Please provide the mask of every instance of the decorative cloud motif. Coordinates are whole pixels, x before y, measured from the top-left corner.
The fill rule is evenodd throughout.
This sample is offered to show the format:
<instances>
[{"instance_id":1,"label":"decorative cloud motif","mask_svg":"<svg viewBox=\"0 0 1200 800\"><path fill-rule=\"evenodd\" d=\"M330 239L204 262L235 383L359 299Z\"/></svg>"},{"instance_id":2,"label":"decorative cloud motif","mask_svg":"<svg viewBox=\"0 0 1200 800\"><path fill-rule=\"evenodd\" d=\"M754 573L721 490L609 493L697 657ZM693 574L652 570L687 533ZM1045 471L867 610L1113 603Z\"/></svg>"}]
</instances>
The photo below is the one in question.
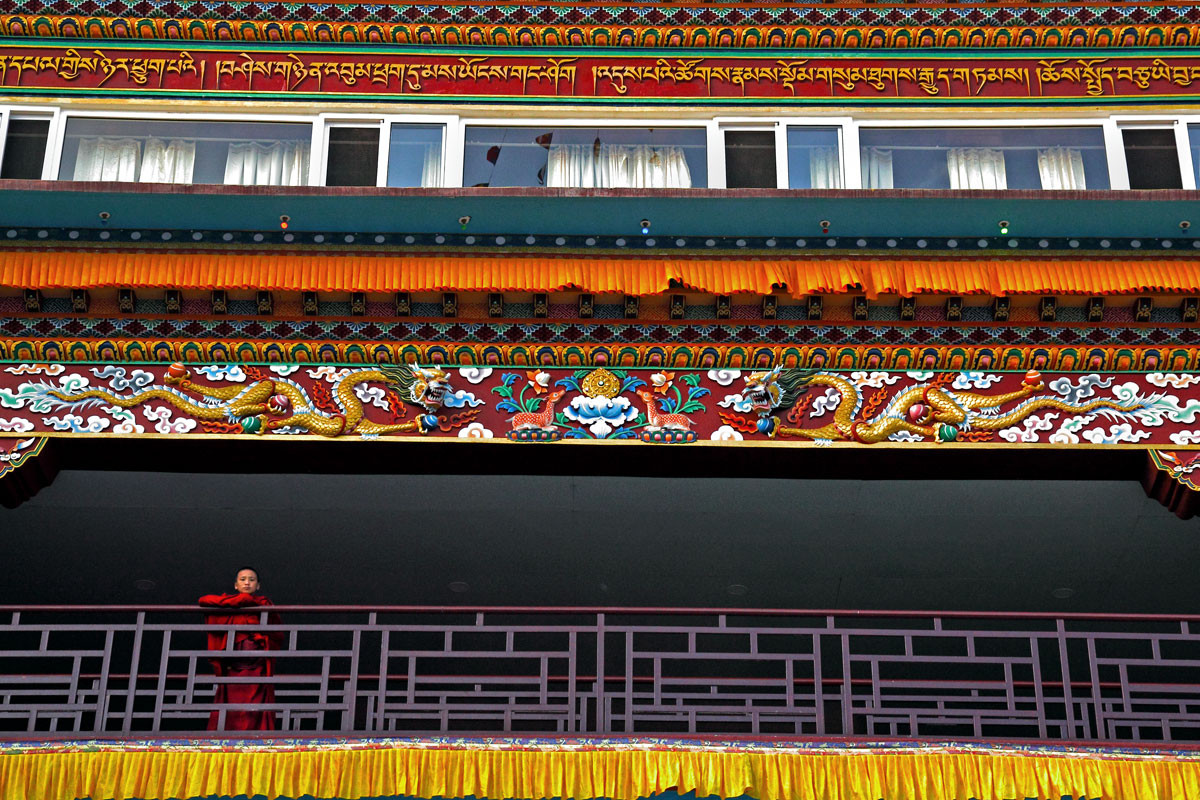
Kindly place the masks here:
<instances>
[{"instance_id":1,"label":"decorative cloud motif","mask_svg":"<svg viewBox=\"0 0 1200 800\"><path fill-rule=\"evenodd\" d=\"M711 434L710 439L714 441L742 441L744 438L741 432L728 425L723 425L717 429Z\"/></svg>"},{"instance_id":2,"label":"decorative cloud motif","mask_svg":"<svg viewBox=\"0 0 1200 800\"><path fill-rule=\"evenodd\" d=\"M1200 375L1189 374L1161 373L1149 373L1144 376L1147 383L1160 388L1168 388L1183 389L1195 384L1200 383Z\"/></svg>"},{"instance_id":3,"label":"decorative cloud motif","mask_svg":"<svg viewBox=\"0 0 1200 800\"><path fill-rule=\"evenodd\" d=\"M208 365L197 368L197 372L204 377L210 380L225 380L233 382L246 382L247 376L239 365Z\"/></svg>"},{"instance_id":4,"label":"decorative cloud motif","mask_svg":"<svg viewBox=\"0 0 1200 800\"><path fill-rule=\"evenodd\" d=\"M477 399L474 394L465 390L459 390L451 394L447 392L442 403L449 408L474 407L485 404L485 401Z\"/></svg>"},{"instance_id":5,"label":"decorative cloud motif","mask_svg":"<svg viewBox=\"0 0 1200 800\"><path fill-rule=\"evenodd\" d=\"M1114 444L1124 442L1135 443L1152 435L1149 431L1134 431L1129 423L1113 424L1106 433L1102 427L1083 432L1082 437L1093 444Z\"/></svg>"},{"instance_id":6,"label":"decorative cloud motif","mask_svg":"<svg viewBox=\"0 0 1200 800\"><path fill-rule=\"evenodd\" d=\"M338 368L330 366L322 366L315 368L306 370L309 377L315 379L322 379L329 383L336 383L354 370L347 368Z\"/></svg>"},{"instance_id":7,"label":"decorative cloud motif","mask_svg":"<svg viewBox=\"0 0 1200 800\"><path fill-rule=\"evenodd\" d=\"M458 374L469 383L474 385L480 383L493 374L493 368L470 367L458 368Z\"/></svg>"},{"instance_id":8,"label":"decorative cloud motif","mask_svg":"<svg viewBox=\"0 0 1200 800\"><path fill-rule=\"evenodd\" d=\"M1063 397L1064 402L1077 406L1096 394L1095 388L1109 388L1113 382L1112 378L1103 379L1094 373L1080 377L1078 383L1073 383L1068 376L1054 380L1048 384L1048 388Z\"/></svg>"},{"instance_id":9,"label":"decorative cloud motif","mask_svg":"<svg viewBox=\"0 0 1200 800\"><path fill-rule=\"evenodd\" d=\"M51 376L62 374L65 370L65 366L61 364L38 365L34 364L20 364L7 367L3 371L16 375L29 374L27 375L43 374Z\"/></svg>"},{"instance_id":10,"label":"decorative cloud motif","mask_svg":"<svg viewBox=\"0 0 1200 800\"><path fill-rule=\"evenodd\" d=\"M732 369L716 369L707 371L707 377L716 383L721 386L729 386L741 376L741 370Z\"/></svg>"},{"instance_id":11,"label":"decorative cloud motif","mask_svg":"<svg viewBox=\"0 0 1200 800\"><path fill-rule=\"evenodd\" d=\"M835 409L841 400L841 395L839 391L833 388L827 388L823 395L815 399L812 405L812 409L809 414L810 418L818 418Z\"/></svg>"},{"instance_id":12,"label":"decorative cloud motif","mask_svg":"<svg viewBox=\"0 0 1200 800\"><path fill-rule=\"evenodd\" d=\"M383 410L390 410L386 391L380 387L372 386L364 383L354 385L353 389L356 396L361 402L374 406Z\"/></svg>"},{"instance_id":13,"label":"decorative cloud motif","mask_svg":"<svg viewBox=\"0 0 1200 800\"><path fill-rule=\"evenodd\" d=\"M1079 440L1078 432L1096 419L1097 415L1091 414L1068 417L1048 439L1051 444L1077 444Z\"/></svg>"},{"instance_id":14,"label":"decorative cloud motif","mask_svg":"<svg viewBox=\"0 0 1200 800\"><path fill-rule=\"evenodd\" d=\"M464 428L460 429L458 433L458 438L488 439L492 439L494 435L492 431L478 422L472 422Z\"/></svg>"},{"instance_id":15,"label":"decorative cloud motif","mask_svg":"<svg viewBox=\"0 0 1200 800\"><path fill-rule=\"evenodd\" d=\"M1023 420L1021 425L1008 428L999 431L999 436L1009 442L1036 442L1041 441L1038 432L1052 430L1054 426L1054 421L1061 415L1056 412L1050 412L1043 416L1033 415Z\"/></svg>"},{"instance_id":16,"label":"decorative cloud motif","mask_svg":"<svg viewBox=\"0 0 1200 800\"><path fill-rule=\"evenodd\" d=\"M198 425L195 420L186 418L172 421L174 409L165 406L146 406L142 408L143 413L147 420L155 422L155 431L162 434L177 433L185 433L194 429Z\"/></svg>"},{"instance_id":17,"label":"decorative cloud motif","mask_svg":"<svg viewBox=\"0 0 1200 800\"><path fill-rule=\"evenodd\" d=\"M749 412L753 410L752 403L746 399L740 394L727 395L724 400L717 403L720 407L731 408L740 412Z\"/></svg>"},{"instance_id":18,"label":"decorative cloud motif","mask_svg":"<svg viewBox=\"0 0 1200 800\"><path fill-rule=\"evenodd\" d=\"M92 368L91 373L101 380L109 379L109 385L114 391L121 392L128 390L136 392L154 383L155 377L150 373L140 369L134 369L131 376L126 377L126 371L124 367L109 365L102 368Z\"/></svg>"},{"instance_id":19,"label":"decorative cloud motif","mask_svg":"<svg viewBox=\"0 0 1200 800\"><path fill-rule=\"evenodd\" d=\"M85 421L80 415L68 414L63 417L44 417L43 422L54 430L59 431L68 431L76 433L99 433L107 429L110 424L110 419L98 416L91 416Z\"/></svg>"},{"instance_id":20,"label":"decorative cloud motif","mask_svg":"<svg viewBox=\"0 0 1200 800\"><path fill-rule=\"evenodd\" d=\"M993 384L1002 380L1002 376L978 371L966 371L959 373L951 385L951 388L960 390L977 389L984 389L988 388Z\"/></svg>"},{"instance_id":21,"label":"decorative cloud motif","mask_svg":"<svg viewBox=\"0 0 1200 800\"><path fill-rule=\"evenodd\" d=\"M0 431L23 433L31 430L35 427L33 423L27 419L19 418L8 419L0 418Z\"/></svg>"},{"instance_id":22,"label":"decorative cloud motif","mask_svg":"<svg viewBox=\"0 0 1200 800\"><path fill-rule=\"evenodd\" d=\"M849 377L851 382L855 384L860 389L865 387L880 388L886 385L893 385L901 379L901 375L878 371L874 372L857 371L851 373Z\"/></svg>"}]
</instances>

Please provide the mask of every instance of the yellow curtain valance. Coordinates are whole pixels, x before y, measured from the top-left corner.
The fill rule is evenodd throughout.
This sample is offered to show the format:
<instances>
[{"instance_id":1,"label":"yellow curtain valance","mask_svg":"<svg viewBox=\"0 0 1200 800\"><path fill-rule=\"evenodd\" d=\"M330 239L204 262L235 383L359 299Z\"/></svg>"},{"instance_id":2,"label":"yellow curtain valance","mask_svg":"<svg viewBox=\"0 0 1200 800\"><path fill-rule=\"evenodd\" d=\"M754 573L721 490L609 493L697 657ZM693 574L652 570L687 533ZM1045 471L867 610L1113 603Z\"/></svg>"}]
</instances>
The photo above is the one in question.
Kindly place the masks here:
<instances>
[{"instance_id":1,"label":"yellow curtain valance","mask_svg":"<svg viewBox=\"0 0 1200 800\"><path fill-rule=\"evenodd\" d=\"M484 742L462 747L428 747L373 743L314 744L289 742L255 744L178 742L141 746L95 743L83 746L0 754L0 795L7 800L115 800L235 796L357 798L402 795L456 798L610 798L632 800L669 790L730 798L747 795L764 800L941 800L1086 797L1107 800L1200 800L1200 760L1177 754L973 747L754 747L622 746Z\"/></svg>"},{"instance_id":2,"label":"yellow curtain valance","mask_svg":"<svg viewBox=\"0 0 1200 800\"><path fill-rule=\"evenodd\" d=\"M795 297L863 291L868 296L934 294L950 295L1180 293L1200 293L1200 262L1184 260L1131 261L1113 260L964 260L810 259L806 260L561 258L514 256L475 257L296 253L257 254L204 252L123 252L76 250L0 250L0 285L24 289L102 288L107 287L347 292L494 291L546 292L568 290L650 296L681 288L716 294L767 293L782 285Z\"/></svg>"}]
</instances>

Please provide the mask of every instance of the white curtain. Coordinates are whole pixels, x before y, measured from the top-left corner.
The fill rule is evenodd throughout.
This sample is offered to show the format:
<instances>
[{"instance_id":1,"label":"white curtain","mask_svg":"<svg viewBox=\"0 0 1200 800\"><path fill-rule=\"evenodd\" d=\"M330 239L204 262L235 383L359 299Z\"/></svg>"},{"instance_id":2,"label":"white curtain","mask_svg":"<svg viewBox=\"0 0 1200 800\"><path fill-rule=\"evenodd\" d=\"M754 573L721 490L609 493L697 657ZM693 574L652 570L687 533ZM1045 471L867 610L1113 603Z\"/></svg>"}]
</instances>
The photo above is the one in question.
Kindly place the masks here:
<instances>
[{"instance_id":1,"label":"white curtain","mask_svg":"<svg viewBox=\"0 0 1200 800\"><path fill-rule=\"evenodd\" d=\"M175 139L168 142L157 138L151 138L146 141L139 179L142 182L175 183L192 183L196 146L194 141Z\"/></svg>"},{"instance_id":2,"label":"white curtain","mask_svg":"<svg viewBox=\"0 0 1200 800\"><path fill-rule=\"evenodd\" d=\"M1001 150L970 147L972 148L949 148L946 152L950 189L1007 189L1007 184L1004 155Z\"/></svg>"},{"instance_id":3,"label":"white curtain","mask_svg":"<svg viewBox=\"0 0 1200 800\"><path fill-rule=\"evenodd\" d=\"M842 189L842 178L838 148L831 146L819 146L811 148L809 152L810 164L810 184L812 189Z\"/></svg>"},{"instance_id":4,"label":"white curtain","mask_svg":"<svg viewBox=\"0 0 1200 800\"><path fill-rule=\"evenodd\" d=\"M1086 189L1086 184L1081 151L1075 148L1061 147L1038 149L1038 166L1042 189L1046 190L1057 189Z\"/></svg>"},{"instance_id":5,"label":"white curtain","mask_svg":"<svg viewBox=\"0 0 1200 800\"><path fill-rule=\"evenodd\" d=\"M304 185L307 179L309 155L309 145L305 142L277 142L267 145L256 142L242 142L229 145L224 181L228 185L289 186Z\"/></svg>"},{"instance_id":6,"label":"white curtain","mask_svg":"<svg viewBox=\"0 0 1200 800\"><path fill-rule=\"evenodd\" d=\"M692 182L683 148L672 145L663 146L645 145L570 144L566 145L551 145L548 149L545 183L546 187L601 188L691 188Z\"/></svg>"},{"instance_id":7,"label":"white curtain","mask_svg":"<svg viewBox=\"0 0 1200 800\"><path fill-rule=\"evenodd\" d=\"M73 177L76 181L98 181L135 182L138 178L139 158L141 150L139 141L131 138L83 137L79 141Z\"/></svg>"},{"instance_id":8,"label":"white curtain","mask_svg":"<svg viewBox=\"0 0 1200 800\"><path fill-rule=\"evenodd\" d=\"M556 145L548 147L545 186L552 187L593 188L598 185L597 170L604 170L604 165L597 165L593 145L574 144Z\"/></svg>"},{"instance_id":9,"label":"white curtain","mask_svg":"<svg viewBox=\"0 0 1200 800\"><path fill-rule=\"evenodd\" d=\"M442 152L440 144L431 143L424 145L423 164L420 187L442 187Z\"/></svg>"},{"instance_id":10,"label":"white curtain","mask_svg":"<svg viewBox=\"0 0 1200 800\"><path fill-rule=\"evenodd\" d=\"M894 188L893 179L893 150L874 147L862 147L861 152L861 165L862 187L866 189L889 189Z\"/></svg>"}]
</instances>

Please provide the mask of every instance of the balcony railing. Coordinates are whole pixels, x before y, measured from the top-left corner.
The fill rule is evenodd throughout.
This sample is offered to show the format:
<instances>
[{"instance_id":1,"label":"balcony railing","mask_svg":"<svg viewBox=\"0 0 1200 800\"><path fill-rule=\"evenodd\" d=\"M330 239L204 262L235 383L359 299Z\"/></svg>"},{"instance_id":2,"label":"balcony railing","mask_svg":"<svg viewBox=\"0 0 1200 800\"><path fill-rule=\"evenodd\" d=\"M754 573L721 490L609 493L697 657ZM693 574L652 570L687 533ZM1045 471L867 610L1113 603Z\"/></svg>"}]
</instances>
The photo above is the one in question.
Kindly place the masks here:
<instances>
[{"instance_id":1,"label":"balcony railing","mask_svg":"<svg viewBox=\"0 0 1200 800\"><path fill-rule=\"evenodd\" d=\"M283 632L284 648L271 653L276 673L270 678L216 678L209 658L239 658L206 650L207 632L238 627L205 625L202 609L190 606L2 606L0 610L0 735L176 734L204 731L214 710L224 728L226 715L248 707L214 702L218 683L273 684L276 711L281 730L361 734L504 733L516 735L655 734L727 734L1122 741L1195 741L1200 737L1200 617L783 610L276 606L284 623L255 630Z\"/></svg>"}]
</instances>

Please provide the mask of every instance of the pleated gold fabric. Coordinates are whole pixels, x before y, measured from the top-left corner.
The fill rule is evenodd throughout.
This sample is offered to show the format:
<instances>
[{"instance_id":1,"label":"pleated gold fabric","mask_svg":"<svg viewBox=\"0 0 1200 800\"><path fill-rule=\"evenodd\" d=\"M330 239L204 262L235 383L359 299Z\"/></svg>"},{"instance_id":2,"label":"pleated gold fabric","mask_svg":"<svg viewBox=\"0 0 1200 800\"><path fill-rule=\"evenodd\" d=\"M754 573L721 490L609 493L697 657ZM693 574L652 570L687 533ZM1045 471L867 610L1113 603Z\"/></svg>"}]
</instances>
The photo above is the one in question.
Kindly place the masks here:
<instances>
[{"instance_id":1,"label":"pleated gold fabric","mask_svg":"<svg viewBox=\"0 0 1200 800\"><path fill-rule=\"evenodd\" d=\"M0 249L0 285L24 289L53 289L109 287L347 292L496 291L544 292L570 290L643 296L683 289L716 294L788 292L794 296L863 292L866 296L935 294L954 295L1193 293L1200 291L1200 260L945 260L829 259L760 260L748 259L641 259L511 256L448 256L318 253L302 251L268 254L201 252L136 252Z\"/></svg>"},{"instance_id":2,"label":"pleated gold fabric","mask_svg":"<svg viewBox=\"0 0 1200 800\"><path fill-rule=\"evenodd\" d=\"M1009 798L1102 798L1106 800L1200 800L1200 760L1174 755L1101 754L1090 752L953 747L789 749L776 747L750 748L563 747L538 749L482 744L473 747L325 746L270 744L239 747L186 746L134 749L121 746L6 753L0 756L0 795L6 800L103 800L187 798L236 795L276 797L358 798L394 795L458 798L610 798L632 800L669 790L726 798L748 795L763 800L1002 800Z\"/></svg>"}]
</instances>

